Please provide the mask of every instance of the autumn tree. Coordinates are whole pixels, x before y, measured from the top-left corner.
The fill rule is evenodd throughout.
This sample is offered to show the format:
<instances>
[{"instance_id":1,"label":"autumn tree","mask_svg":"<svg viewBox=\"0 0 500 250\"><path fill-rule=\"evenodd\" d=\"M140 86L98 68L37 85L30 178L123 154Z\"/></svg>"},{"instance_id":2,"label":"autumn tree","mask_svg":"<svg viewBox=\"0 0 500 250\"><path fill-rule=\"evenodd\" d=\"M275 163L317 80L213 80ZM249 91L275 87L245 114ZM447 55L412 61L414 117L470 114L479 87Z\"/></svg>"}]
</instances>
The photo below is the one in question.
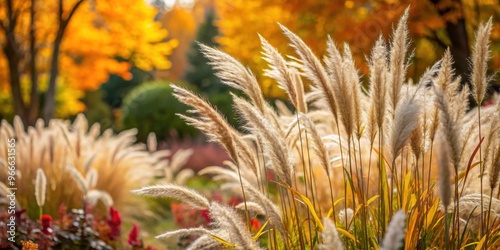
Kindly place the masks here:
<instances>
[{"instance_id":1,"label":"autumn tree","mask_svg":"<svg viewBox=\"0 0 500 250\"><path fill-rule=\"evenodd\" d=\"M85 90L95 89L107 79L109 74L113 73L125 78L130 78L129 68L132 64L144 70L159 68L165 69L171 66L166 56L171 53L176 41L166 41L167 31L161 28L159 24L153 21L155 10L141 0L124 0L119 2L87 0L0 0L0 45L2 49L0 56L0 91L10 91L12 95L14 110L26 124L33 124L42 111L43 118L47 121L53 117L56 106L55 95L58 84L65 83L76 89Z\"/></svg>"},{"instance_id":2,"label":"autumn tree","mask_svg":"<svg viewBox=\"0 0 500 250\"><path fill-rule=\"evenodd\" d=\"M224 50L239 59L245 64L251 66L253 70L260 71L265 68L266 64L255 51L261 50L257 32L268 40L272 45L287 54L295 55L288 45L287 39L283 36L277 23L283 24L302 37L317 55L324 55L325 42L329 34L336 43L348 43L356 58L356 62L363 71L365 62L365 55L368 55L373 43L379 35L387 36L398 18L407 7L411 5L409 26L415 51L409 77L416 77L449 47L455 60L455 68L464 81L468 80L470 48L471 38L479 22L498 15L500 8L497 2L492 0L479 1L471 0L386 0L382 1L364 0L330 1L310 0L302 1L286 0L252 1L234 0L217 0L217 8L220 18L219 26L221 33L220 42ZM280 94L275 84L267 79L261 79L263 91L271 95ZM493 40L498 42L500 35L496 22L497 30L493 35ZM494 58L495 67L500 66L500 59ZM494 50L499 49L493 46Z\"/></svg>"},{"instance_id":3,"label":"autumn tree","mask_svg":"<svg viewBox=\"0 0 500 250\"><path fill-rule=\"evenodd\" d=\"M219 34L218 29L215 25L215 12L212 10L207 12L205 22L199 26L195 39L191 44L191 47L187 55L188 62L188 66L185 71L184 75L184 79L188 82L198 87L201 92L209 94L218 93L227 90L227 86L220 83L219 79L215 75L213 70L209 63L208 59L204 56L200 50L199 43L213 47L220 47L216 40L216 36Z\"/></svg>"},{"instance_id":4,"label":"autumn tree","mask_svg":"<svg viewBox=\"0 0 500 250\"><path fill-rule=\"evenodd\" d=\"M183 73L187 64L186 54L190 47L190 43L194 38L196 34L197 23L196 23L191 9L182 8L181 6L175 5L173 8L165 12L165 14L158 19L162 24L170 33L174 37L179 41L178 45L170 57L170 60L175 64L167 71L157 73L157 78L167 78L170 80L178 80L182 79Z\"/></svg>"}]
</instances>

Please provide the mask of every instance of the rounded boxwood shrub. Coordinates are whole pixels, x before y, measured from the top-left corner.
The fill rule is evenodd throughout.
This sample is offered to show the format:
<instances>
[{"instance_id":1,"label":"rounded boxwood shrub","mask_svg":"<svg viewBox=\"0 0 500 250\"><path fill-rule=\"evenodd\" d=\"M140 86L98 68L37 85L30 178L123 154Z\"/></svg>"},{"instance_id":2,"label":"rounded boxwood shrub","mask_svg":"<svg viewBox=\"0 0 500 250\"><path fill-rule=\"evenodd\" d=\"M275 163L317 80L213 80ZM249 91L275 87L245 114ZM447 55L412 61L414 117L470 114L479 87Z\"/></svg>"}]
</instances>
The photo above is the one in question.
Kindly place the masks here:
<instances>
[{"instance_id":1,"label":"rounded boxwood shrub","mask_svg":"<svg viewBox=\"0 0 500 250\"><path fill-rule=\"evenodd\" d=\"M157 81L142 84L132 90L124 99L122 106L122 123L124 129L138 128L138 140L145 141L150 132L154 132L160 140L175 135L180 137L193 136L197 133L196 129L192 128L176 115L176 113L185 113L188 107L179 102L172 94L172 89L167 82ZM190 88L187 84L181 83L177 85Z\"/></svg>"}]
</instances>

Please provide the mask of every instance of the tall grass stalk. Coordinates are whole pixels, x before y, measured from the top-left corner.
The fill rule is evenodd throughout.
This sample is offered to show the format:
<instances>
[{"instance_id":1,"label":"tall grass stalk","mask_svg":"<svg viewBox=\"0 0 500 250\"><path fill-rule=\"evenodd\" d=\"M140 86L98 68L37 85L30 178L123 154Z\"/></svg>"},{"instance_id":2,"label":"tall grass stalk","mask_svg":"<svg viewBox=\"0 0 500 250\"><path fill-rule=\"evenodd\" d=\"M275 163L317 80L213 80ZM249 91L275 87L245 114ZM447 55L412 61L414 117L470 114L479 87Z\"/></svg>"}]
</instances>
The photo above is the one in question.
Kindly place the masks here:
<instances>
[{"instance_id":1,"label":"tall grass stalk","mask_svg":"<svg viewBox=\"0 0 500 250\"><path fill-rule=\"evenodd\" d=\"M205 101L189 91L174 87L177 98L192 107L189 115L180 114L186 121L206 133L210 140L216 141L226 149L232 160L228 168L212 167L203 169L199 174L208 174L225 186L238 187L234 192L244 197L236 212L227 207L219 208L211 203L192 201L198 198L168 194L172 199L192 199L186 202L195 208L218 209L222 219L230 215L231 219L191 231L202 236L193 242L193 246L203 246L200 241L209 239L210 234L217 235L229 246L238 247L281 249L324 249L330 247L353 249L399 249L402 245L409 249L466 249L472 246L496 247L500 245L497 235L500 230L499 224L490 222L496 219L497 200L492 198L498 181L498 171L490 169L490 196L483 201L482 176L496 154L490 152L489 146L485 146L486 154L479 153L480 163L475 163L475 152L481 149L483 131L479 130L479 139L472 136L475 124L488 125L494 116L479 114L492 111L488 108L480 108L477 115L465 113L467 89L459 89L460 78L454 76L451 52L445 51L443 58L426 71L416 86L406 76L409 45L407 24L408 14L407 9L394 30L388 46L382 37L377 40L368 61L370 90L366 96L361 90L361 83L349 45L340 50L332 39L328 38L326 55L321 62L301 39L287 28L280 26L297 56L283 56L262 37L263 58L270 64L264 74L275 81L288 95L293 111L278 103L279 112L274 111L264 98L253 73L235 59L217 49L201 46L223 83L243 92L244 96L233 95L234 106L241 118L242 129L238 130L228 125L224 118ZM268 221L264 233L254 233L249 227L237 228L234 224L242 214L249 214L261 213L256 219ZM473 59L473 72L485 73L483 62ZM479 27L478 40L489 35L488 25ZM492 149L499 145L496 138L491 140ZM306 94L304 84L310 84L310 90ZM483 218L483 206L489 210ZM236 234L222 232L232 229ZM482 92L479 85L474 93ZM215 246L221 242L208 241ZM190 193L182 188L182 193Z\"/></svg>"}]
</instances>

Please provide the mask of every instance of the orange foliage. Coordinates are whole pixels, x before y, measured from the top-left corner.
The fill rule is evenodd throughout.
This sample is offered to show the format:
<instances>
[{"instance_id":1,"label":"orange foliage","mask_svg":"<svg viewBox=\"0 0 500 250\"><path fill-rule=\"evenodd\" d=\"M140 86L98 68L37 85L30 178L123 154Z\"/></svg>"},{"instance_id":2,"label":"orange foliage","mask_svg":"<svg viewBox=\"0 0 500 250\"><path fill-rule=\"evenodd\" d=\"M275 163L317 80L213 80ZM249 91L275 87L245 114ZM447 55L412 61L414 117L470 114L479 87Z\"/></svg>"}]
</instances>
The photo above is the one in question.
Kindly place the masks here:
<instances>
[{"instance_id":1,"label":"orange foliage","mask_svg":"<svg viewBox=\"0 0 500 250\"><path fill-rule=\"evenodd\" d=\"M159 75L164 79L165 77L171 80L178 80L182 78L187 63L187 59L186 55L194 38L197 26L193 13L193 9L186 9L176 6L175 6L162 16L160 20L162 24L178 42L178 45L170 57L171 61L175 63L172 68L169 69L166 76Z\"/></svg>"},{"instance_id":2,"label":"orange foliage","mask_svg":"<svg viewBox=\"0 0 500 250\"><path fill-rule=\"evenodd\" d=\"M435 35L447 44L448 40L442 35L446 21L455 21L464 14L467 19L468 25L477 25L477 15L473 0L463 1L464 11L453 11L442 17L438 13L436 7L430 1L412 0L386 0L382 1L366 0L331 1L313 0L274 0L256 1L234 0L217 0L217 12L220 17L219 26L221 34L219 41L225 51L239 59L254 70L261 71L268 66L255 51L261 51L258 33L281 51L289 55L295 55L277 24L279 22L300 36L312 49L318 55L324 55L328 34L338 43L347 42L355 56L356 62L361 70L365 71L365 56L369 54L372 45L379 35L387 36L398 18L407 7L411 5L409 27L416 51L415 58L419 65L411 64L409 76L418 75L436 59L434 56L441 56L443 49L428 39ZM479 7L482 21L500 9L492 0L481 2ZM280 96L283 92L277 88L276 84L268 79L260 79L262 83L262 89L267 95ZM457 2L452 0L440 0L437 7L443 8L453 6ZM466 27L471 31L476 27Z\"/></svg>"},{"instance_id":3,"label":"orange foliage","mask_svg":"<svg viewBox=\"0 0 500 250\"><path fill-rule=\"evenodd\" d=\"M60 53L59 76L73 88L80 90L89 90L97 88L108 79L110 73L116 74L126 79L131 77L129 70L132 64L144 70L161 69L171 68L171 64L167 58L176 44L175 40L166 41L167 31L158 23L154 22L155 9L149 6L142 0L101 1L90 0L83 2L72 17L63 38ZM36 47L38 51L37 64L38 73L42 78L48 74L50 69L50 58L52 54L52 46L58 26L57 14L58 0L38 0L35 7L36 15ZM24 49L20 70L22 75L27 77L29 73L28 63L30 58L29 47L30 1L26 0L14 1L14 10L19 13L18 24L14 32L18 41ZM7 61L4 54L0 52L0 87L5 90L8 83L8 74ZM6 0L1 0L0 5L0 21L7 17ZM64 0L64 16L69 15L70 8L75 4L76 0ZM3 47L6 39L4 32L0 32L0 43ZM129 62L118 61L117 58L129 60Z\"/></svg>"}]
</instances>

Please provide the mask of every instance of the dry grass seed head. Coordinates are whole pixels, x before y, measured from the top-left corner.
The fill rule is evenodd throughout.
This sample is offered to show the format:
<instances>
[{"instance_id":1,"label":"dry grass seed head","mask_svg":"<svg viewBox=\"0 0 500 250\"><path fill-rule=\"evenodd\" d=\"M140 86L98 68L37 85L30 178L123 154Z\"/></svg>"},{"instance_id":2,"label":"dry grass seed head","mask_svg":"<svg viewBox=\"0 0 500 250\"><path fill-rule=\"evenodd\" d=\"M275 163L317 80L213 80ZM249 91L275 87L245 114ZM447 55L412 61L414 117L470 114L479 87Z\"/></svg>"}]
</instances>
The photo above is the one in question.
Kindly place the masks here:
<instances>
[{"instance_id":1,"label":"dry grass seed head","mask_svg":"<svg viewBox=\"0 0 500 250\"><path fill-rule=\"evenodd\" d=\"M328 40L327 45L328 56L325 59L326 64L331 80L337 106L339 113L339 118L348 137L352 136L355 131L355 115L353 95L354 95L351 85L352 75L351 69L352 71L351 61L348 57L349 52L348 48L344 47L344 57L341 56L339 51L335 44L330 40Z\"/></svg>"},{"instance_id":2,"label":"dry grass seed head","mask_svg":"<svg viewBox=\"0 0 500 250\"><path fill-rule=\"evenodd\" d=\"M443 204L445 208L448 208L451 202L452 191L451 190L451 183L450 164L449 149L449 145L446 143L444 138L439 139L440 150L440 154L438 154L438 160L439 182L439 193Z\"/></svg>"},{"instance_id":3,"label":"dry grass seed head","mask_svg":"<svg viewBox=\"0 0 500 250\"><path fill-rule=\"evenodd\" d=\"M374 46L371 53L371 57L369 61L370 77L370 102L369 121L368 125L370 130L370 138L372 142L375 137L378 127L378 129L382 128L384 121L386 105L386 87L385 87L388 68L387 65L387 49L384 41L382 37L379 37Z\"/></svg>"},{"instance_id":4,"label":"dry grass seed head","mask_svg":"<svg viewBox=\"0 0 500 250\"><path fill-rule=\"evenodd\" d=\"M233 96L235 106L241 116L244 120L247 128L261 140L264 153L267 159L266 166L275 171L280 181L287 185L292 186L293 171L294 172L292 160L284 139L281 135L257 109L248 102L239 97Z\"/></svg>"},{"instance_id":5,"label":"dry grass seed head","mask_svg":"<svg viewBox=\"0 0 500 250\"><path fill-rule=\"evenodd\" d=\"M157 140L156 136L154 132L150 132L148 135L147 140L147 147L149 151L149 152L153 153L153 152L157 151Z\"/></svg>"},{"instance_id":6,"label":"dry grass seed head","mask_svg":"<svg viewBox=\"0 0 500 250\"><path fill-rule=\"evenodd\" d=\"M363 94L361 94L359 77L351 51L348 44L344 44L344 69L346 76L346 83L351 89L350 91L352 95L352 117L353 123L354 133L359 140L362 136L364 125L363 126L362 114L363 109L362 104L362 99Z\"/></svg>"},{"instance_id":7,"label":"dry grass seed head","mask_svg":"<svg viewBox=\"0 0 500 250\"><path fill-rule=\"evenodd\" d=\"M185 89L172 85L174 92L174 96L180 101L192 107L192 109L188 111L198 117L194 118L179 114L180 118L181 117L189 123L202 131L207 135L209 139L222 145L228 153L231 158L239 165L243 163L252 170L257 176L257 171L251 154L245 142L238 137L238 132L228 124L226 120L207 102L198 96Z\"/></svg>"},{"instance_id":8,"label":"dry grass seed head","mask_svg":"<svg viewBox=\"0 0 500 250\"><path fill-rule=\"evenodd\" d=\"M37 204L40 207L44 206L45 202L46 196L47 179L43 169L39 168L38 168L36 177L35 182L35 196Z\"/></svg>"},{"instance_id":9,"label":"dry grass seed head","mask_svg":"<svg viewBox=\"0 0 500 250\"><path fill-rule=\"evenodd\" d=\"M441 89L437 86L434 86L434 92L436 97L435 100L440 111L440 118L442 126L441 130L444 135L449 148L449 152L453 167L457 170L459 167L461 155L461 150L462 146L460 143L460 132L455 121L453 120L453 116L449 101Z\"/></svg>"},{"instance_id":10,"label":"dry grass seed head","mask_svg":"<svg viewBox=\"0 0 500 250\"><path fill-rule=\"evenodd\" d=\"M306 115L300 114L299 113L299 118L303 123L305 127L307 132L311 135L312 148L317 156L320 158L320 163L323 168L325 171L328 177L330 177L330 167L328 151L321 137L314 124Z\"/></svg>"},{"instance_id":11,"label":"dry grass seed head","mask_svg":"<svg viewBox=\"0 0 500 250\"><path fill-rule=\"evenodd\" d=\"M329 109L332 113L336 120L338 115L337 106L332 87L328 76L320 60L316 57L308 46L300 38L285 27L280 24L280 27L285 35L290 41L291 45L299 56L304 67L303 68L306 77L320 90L323 98L325 99Z\"/></svg>"},{"instance_id":12,"label":"dry grass seed head","mask_svg":"<svg viewBox=\"0 0 500 250\"><path fill-rule=\"evenodd\" d=\"M333 249L340 250L344 249L344 247L340 238L338 234L338 232L334 223L328 218L323 218L324 231L320 233L323 243L318 245L318 249L327 250Z\"/></svg>"},{"instance_id":13,"label":"dry grass seed head","mask_svg":"<svg viewBox=\"0 0 500 250\"><path fill-rule=\"evenodd\" d=\"M177 199L189 205L194 208L201 209L207 209L210 205L208 199L197 192L191 189L181 186L166 183L166 184L151 186L131 191L135 194L156 197L161 197L172 198Z\"/></svg>"},{"instance_id":14,"label":"dry grass seed head","mask_svg":"<svg viewBox=\"0 0 500 250\"><path fill-rule=\"evenodd\" d=\"M106 192L98 190L93 189L88 191L86 197L85 201L86 201L88 205L95 207L98 201L102 201L102 202L106 207L107 208L111 207L114 203L113 198Z\"/></svg>"},{"instance_id":15,"label":"dry grass seed head","mask_svg":"<svg viewBox=\"0 0 500 250\"><path fill-rule=\"evenodd\" d=\"M235 208L238 209L243 210L248 209L248 210L260 215L265 215L266 213L264 209L259 203L254 202L250 202L246 201L248 202L243 202L236 205Z\"/></svg>"},{"instance_id":16,"label":"dry grass seed head","mask_svg":"<svg viewBox=\"0 0 500 250\"><path fill-rule=\"evenodd\" d=\"M490 180L490 186L491 190L492 190L496 188L498 184L498 180L500 173L500 143L499 139L496 139L496 147L493 147L493 152L492 159L490 167L490 177L489 182Z\"/></svg>"},{"instance_id":17,"label":"dry grass seed head","mask_svg":"<svg viewBox=\"0 0 500 250\"><path fill-rule=\"evenodd\" d=\"M270 219L270 223L275 226L280 233L282 237L286 237L283 221L282 223L282 213L280 209L268 198L264 194L259 191L246 180L242 177L241 183L242 183L246 194L249 201L253 201L259 204L265 211L265 215ZM213 174L217 177L221 177L221 180L225 180L228 182L238 183L240 186L240 176L233 171L229 170L219 167L207 167L200 171L199 174ZM238 191L242 191L239 188Z\"/></svg>"},{"instance_id":18,"label":"dry grass seed head","mask_svg":"<svg viewBox=\"0 0 500 250\"><path fill-rule=\"evenodd\" d=\"M155 238L159 239L163 239L177 236L186 235L196 235L211 234L211 231L206 229L207 228L199 227L198 228L194 228L180 229L177 230L171 231L155 236Z\"/></svg>"},{"instance_id":19,"label":"dry grass seed head","mask_svg":"<svg viewBox=\"0 0 500 250\"><path fill-rule=\"evenodd\" d=\"M386 250L399 250L403 246L405 234L405 224L406 216L403 210L398 210L393 216L389 224L385 235L383 241L383 246L379 249Z\"/></svg>"},{"instance_id":20,"label":"dry grass seed head","mask_svg":"<svg viewBox=\"0 0 500 250\"><path fill-rule=\"evenodd\" d=\"M490 35L492 27L492 19L490 18L488 22L480 24L477 30L476 35L476 40L473 46L472 57L472 73L471 78L473 89L473 95L478 105L481 105L485 95L488 82L487 75L487 66L490 55Z\"/></svg>"},{"instance_id":21,"label":"dry grass seed head","mask_svg":"<svg viewBox=\"0 0 500 250\"><path fill-rule=\"evenodd\" d=\"M287 64L285 60L274 47L269 44L263 37L259 35L264 52L263 53L263 59L269 63L270 69L265 70L265 75L277 81L279 85L285 90L288 95L290 100L298 112L306 112L306 107L304 97L304 89L298 73L293 69L288 68Z\"/></svg>"},{"instance_id":22,"label":"dry grass seed head","mask_svg":"<svg viewBox=\"0 0 500 250\"><path fill-rule=\"evenodd\" d=\"M390 53L390 68L389 81L390 85L388 89L389 91L389 103L394 113L401 98L400 97L401 89L406 76L405 75L407 66L406 57L407 52L409 45L409 33L407 25L409 13L409 8L407 8L402 16L399 21L397 27L393 30ZM395 115L393 112L393 118Z\"/></svg>"},{"instance_id":23,"label":"dry grass seed head","mask_svg":"<svg viewBox=\"0 0 500 250\"><path fill-rule=\"evenodd\" d=\"M210 60L210 64L212 65L217 77L220 78L222 83L234 88L242 91L251 99L253 104L262 112L266 112L265 107L265 101L258 83L254 75L238 61L229 55L217 49L201 44L199 44L201 50L205 57Z\"/></svg>"},{"instance_id":24,"label":"dry grass seed head","mask_svg":"<svg viewBox=\"0 0 500 250\"><path fill-rule=\"evenodd\" d=\"M420 105L416 99L407 97L402 100L402 101L398 103L398 107L396 109L394 120L392 126L389 143L390 143L389 147L391 151L393 159L397 157L403 148L407 143L413 131L419 126L417 120L419 119Z\"/></svg>"},{"instance_id":25,"label":"dry grass seed head","mask_svg":"<svg viewBox=\"0 0 500 250\"><path fill-rule=\"evenodd\" d=\"M253 249L261 249L258 245L252 238L252 236L249 231L248 231L244 222L240 215L232 208L218 203L216 202L212 202L209 209L210 213L210 217L214 220L215 224L218 228L222 229L228 232L229 238L228 240L236 245L236 249L252 250Z\"/></svg>"}]
</instances>

